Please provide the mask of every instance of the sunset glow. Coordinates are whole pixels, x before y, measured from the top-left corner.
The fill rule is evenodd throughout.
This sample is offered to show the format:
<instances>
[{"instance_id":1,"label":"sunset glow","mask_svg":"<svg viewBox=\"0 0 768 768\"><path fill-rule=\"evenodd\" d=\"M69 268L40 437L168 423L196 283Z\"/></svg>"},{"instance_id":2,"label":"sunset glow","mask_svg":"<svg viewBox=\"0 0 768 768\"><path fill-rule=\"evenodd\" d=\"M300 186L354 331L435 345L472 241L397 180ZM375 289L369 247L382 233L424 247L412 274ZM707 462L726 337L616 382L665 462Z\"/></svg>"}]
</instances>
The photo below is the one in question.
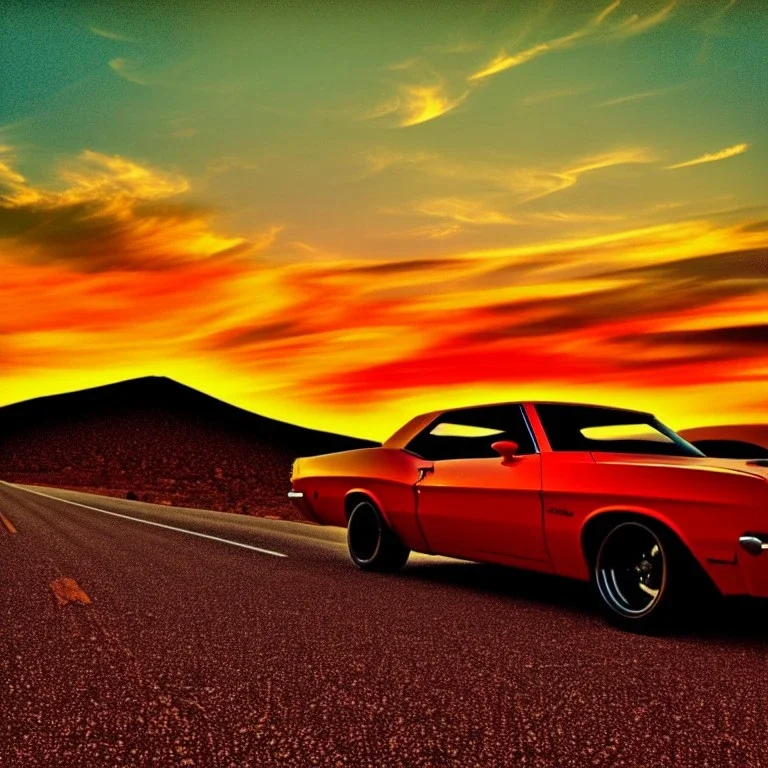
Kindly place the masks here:
<instances>
[{"instance_id":1,"label":"sunset glow","mask_svg":"<svg viewBox=\"0 0 768 768\"><path fill-rule=\"evenodd\" d=\"M673 427L767 419L768 405L768 208L765 38L768 10L756 2L690 3L681 2L396 4L174 5L127 3L113 9L86 3L47 10L14 4L0 33L0 354L0 404L145 375L165 375L258 413L304 425L381 440L417 412L480 402L538 398L592 401L652 410Z\"/></svg>"}]
</instances>

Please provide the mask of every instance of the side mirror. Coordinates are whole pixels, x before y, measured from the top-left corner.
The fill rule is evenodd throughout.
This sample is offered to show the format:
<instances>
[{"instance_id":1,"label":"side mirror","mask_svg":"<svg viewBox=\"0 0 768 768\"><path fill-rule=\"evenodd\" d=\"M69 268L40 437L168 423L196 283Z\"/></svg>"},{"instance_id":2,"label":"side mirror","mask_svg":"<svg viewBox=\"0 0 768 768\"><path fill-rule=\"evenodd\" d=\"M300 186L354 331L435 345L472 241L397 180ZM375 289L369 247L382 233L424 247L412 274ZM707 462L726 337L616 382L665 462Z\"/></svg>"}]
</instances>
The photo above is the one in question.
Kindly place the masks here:
<instances>
[{"instance_id":1,"label":"side mirror","mask_svg":"<svg viewBox=\"0 0 768 768\"><path fill-rule=\"evenodd\" d=\"M519 444L513 441L503 440L492 443L491 448L502 456L502 465L508 465L513 463L518 458L517 453L519 449Z\"/></svg>"}]
</instances>

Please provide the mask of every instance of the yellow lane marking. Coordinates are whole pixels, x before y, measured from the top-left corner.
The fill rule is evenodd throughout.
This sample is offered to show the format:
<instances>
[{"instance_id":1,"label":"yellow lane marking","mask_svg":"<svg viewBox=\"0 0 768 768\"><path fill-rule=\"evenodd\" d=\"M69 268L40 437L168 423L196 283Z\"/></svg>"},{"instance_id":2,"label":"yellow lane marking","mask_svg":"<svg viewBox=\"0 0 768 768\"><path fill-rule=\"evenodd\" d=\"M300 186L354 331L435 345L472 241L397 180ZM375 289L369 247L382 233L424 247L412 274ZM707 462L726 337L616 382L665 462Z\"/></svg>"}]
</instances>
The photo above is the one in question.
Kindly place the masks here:
<instances>
[{"instance_id":1,"label":"yellow lane marking","mask_svg":"<svg viewBox=\"0 0 768 768\"><path fill-rule=\"evenodd\" d=\"M8 531L11 534L17 534L17 530L10 520L0 511L0 521Z\"/></svg>"},{"instance_id":2,"label":"yellow lane marking","mask_svg":"<svg viewBox=\"0 0 768 768\"><path fill-rule=\"evenodd\" d=\"M71 602L79 602L83 604L91 604L92 602L90 598L78 584L75 580L68 577L60 577L49 584L56 598L59 605L63 606Z\"/></svg>"}]
</instances>

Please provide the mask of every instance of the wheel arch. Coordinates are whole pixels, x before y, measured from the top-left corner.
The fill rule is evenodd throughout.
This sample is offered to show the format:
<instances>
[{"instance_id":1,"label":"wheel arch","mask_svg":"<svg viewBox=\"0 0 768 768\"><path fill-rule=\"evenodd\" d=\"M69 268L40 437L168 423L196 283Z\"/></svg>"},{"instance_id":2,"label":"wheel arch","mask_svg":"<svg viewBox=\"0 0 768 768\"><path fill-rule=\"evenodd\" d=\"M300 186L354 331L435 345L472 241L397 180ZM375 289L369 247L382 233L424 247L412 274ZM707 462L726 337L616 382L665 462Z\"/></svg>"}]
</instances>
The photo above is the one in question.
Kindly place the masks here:
<instances>
[{"instance_id":1,"label":"wheel arch","mask_svg":"<svg viewBox=\"0 0 768 768\"><path fill-rule=\"evenodd\" d=\"M360 501L367 501L373 504L388 526L391 526L391 522L381 502L374 493L367 489L361 488L353 488L346 493L344 499L344 511L346 522L348 523L353 509Z\"/></svg>"},{"instance_id":2,"label":"wheel arch","mask_svg":"<svg viewBox=\"0 0 768 768\"><path fill-rule=\"evenodd\" d=\"M581 549L588 569L591 573L600 540L600 534L607 531L610 526L620 521L631 520L639 522L652 522L663 527L678 540L693 560L697 562L700 568L705 569L694 553L687 538L676 524L667 517L650 508L637 507L622 505L602 508L594 511L583 522L580 534Z\"/></svg>"}]
</instances>

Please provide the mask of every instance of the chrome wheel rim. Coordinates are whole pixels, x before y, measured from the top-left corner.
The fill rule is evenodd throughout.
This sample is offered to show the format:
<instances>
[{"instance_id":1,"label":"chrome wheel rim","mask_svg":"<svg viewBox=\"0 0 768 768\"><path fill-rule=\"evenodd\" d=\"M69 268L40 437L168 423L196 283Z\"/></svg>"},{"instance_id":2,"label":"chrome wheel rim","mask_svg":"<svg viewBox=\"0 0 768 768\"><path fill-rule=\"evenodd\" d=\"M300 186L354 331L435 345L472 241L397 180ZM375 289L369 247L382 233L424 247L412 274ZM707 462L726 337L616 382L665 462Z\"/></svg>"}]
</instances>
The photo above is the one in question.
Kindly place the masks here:
<instances>
[{"instance_id":1,"label":"chrome wheel rim","mask_svg":"<svg viewBox=\"0 0 768 768\"><path fill-rule=\"evenodd\" d=\"M603 540L596 559L595 574L598 589L602 598L611 609L623 616L631 618L640 618L650 613L659 602L666 586L666 556L660 539L651 529L641 523L627 522L616 526Z\"/></svg>"},{"instance_id":2,"label":"chrome wheel rim","mask_svg":"<svg viewBox=\"0 0 768 768\"><path fill-rule=\"evenodd\" d=\"M367 502L361 502L353 510L350 516L347 535L350 552L357 561L363 564L372 562L376 557L380 549L382 532L380 518L371 504Z\"/></svg>"}]
</instances>

